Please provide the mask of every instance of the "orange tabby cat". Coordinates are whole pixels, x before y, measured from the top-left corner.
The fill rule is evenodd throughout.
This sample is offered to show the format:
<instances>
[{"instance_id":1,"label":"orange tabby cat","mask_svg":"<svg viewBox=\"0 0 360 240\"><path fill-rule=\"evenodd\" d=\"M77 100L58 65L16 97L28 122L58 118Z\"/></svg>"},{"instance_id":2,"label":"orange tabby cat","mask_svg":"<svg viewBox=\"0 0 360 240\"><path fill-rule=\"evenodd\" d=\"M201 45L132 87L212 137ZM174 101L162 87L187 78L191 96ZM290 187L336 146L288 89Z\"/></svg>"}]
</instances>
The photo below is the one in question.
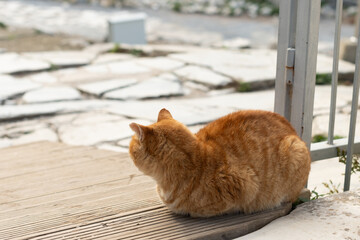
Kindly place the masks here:
<instances>
[{"instance_id":1,"label":"orange tabby cat","mask_svg":"<svg viewBox=\"0 0 360 240\"><path fill-rule=\"evenodd\" d=\"M130 144L129 152L135 164L143 173L156 179L159 196L169 209L177 213L186 214L197 217L207 217L237 211L248 213L273 208L284 202L295 201L299 193L306 183L310 169L310 154L304 142L297 136L295 131L286 119L275 113L263 111L239 111L223 117L207 125L196 134L191 133L186 126L173 119L169 111L162 109L159 113L157 122L149 126L144 126L134 123L129 125L135 133Z\"/></svg>"}]
</instances>

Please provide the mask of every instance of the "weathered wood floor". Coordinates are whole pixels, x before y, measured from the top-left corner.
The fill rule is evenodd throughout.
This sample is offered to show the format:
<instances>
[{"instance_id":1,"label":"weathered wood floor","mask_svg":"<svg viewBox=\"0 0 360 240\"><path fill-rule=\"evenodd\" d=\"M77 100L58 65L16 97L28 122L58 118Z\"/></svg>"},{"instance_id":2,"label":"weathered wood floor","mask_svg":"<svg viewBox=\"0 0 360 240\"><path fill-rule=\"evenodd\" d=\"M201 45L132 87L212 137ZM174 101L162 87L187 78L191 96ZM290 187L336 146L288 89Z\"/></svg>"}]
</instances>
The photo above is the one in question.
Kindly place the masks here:
<instances>
[{"instance_id":1,"label":"weathered wood floor","mask_svg":"<svg viewBox=\"0 0 360 240\"><path fill-rule=\"evenodd\" d=\"M57 143L39 142L31 144L7 148L0 150L0 239L175 239L230 239L258 229L272 220L287 213L291 206L287 205L275 210L247 216L238 214L208 219L194 219L189 217L174 215L163 206L157 197L153 180L141 174L134 166L128 155L86 147L76 147Z\"/></svg>"}]
</instances>

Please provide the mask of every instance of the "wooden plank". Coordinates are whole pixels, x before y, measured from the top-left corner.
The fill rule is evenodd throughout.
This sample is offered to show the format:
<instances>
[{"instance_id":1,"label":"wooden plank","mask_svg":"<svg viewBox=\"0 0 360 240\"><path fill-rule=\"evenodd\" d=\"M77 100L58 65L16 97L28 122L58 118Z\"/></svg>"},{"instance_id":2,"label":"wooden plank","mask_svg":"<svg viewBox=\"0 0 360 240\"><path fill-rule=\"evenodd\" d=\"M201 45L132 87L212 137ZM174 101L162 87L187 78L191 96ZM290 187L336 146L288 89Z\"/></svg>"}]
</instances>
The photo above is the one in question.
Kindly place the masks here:
<instances>
[{"instance_id":1,"label":"wooden plank","mask_svg":"<svg viewBox=\"0 0 360 240\"><path fill-rule=\"evenodd\" d=\"M157 207L149 210L136 212L130 215L121 216L108 220L88 224L64 231L30 238L33 239L103 239L196 239L229 239L241 236L260 228L276 218L286 214L291 208L291 204L286 204L276 209L250 215L235 214L210 218L191 218L187 216L181 216L173 214L166 207Z\"/></svg>"},{"instance_id":2,"label":"wooden plank","mask_svg":"<svg viewBox=\"0 0 360 240\"><path fill-rule=\"evenodd\" d=\"M23 208L23 206L20 207L10 208L0 213L0 224L8 225L10 222L2 223L2 219L6 219L8 220L14 218L18 221L18 219L22 217L35 212L42 215L46 213L60 212L65 213L65 212L72 213L76 212L76 208L77 209L81 207L82 210L86 209L88 205L90 205L89 209L93 207L102 202L108 202L114 199L117 201L120 199L119 203L121 203L126 199L131 200L131 197L135 197L141 190L144 198L147 192L155 192L155 187L153 181L149 181L145 182L141 182L137 184L132 184L121 187L95 192L90 194L88 193L67 198L62 198L56 201L51 202L47 202L32 206ZM156 194L149 194L149 197L156 197Z\"/></svg>"},{"instance_id":3,"label":"wooden plank","mask_svg":"<svg viewBox=\"0 0 360 240\"><path fill-rule=\"evenodd\" d=\"M75 198L83 196L88 199L89 195L93 195L100 194L103 196L104 192L113 190L119 187L123 188L137 184L146 184L151 181L153 185L155 185L153 181L147 176L139 175L140 176L135 176L131 179L118 179L91 185L86 186L65 191L57 192L47 195L43 195L30 198L22 199L18 199L14 201L8 202L4 202L0 204L0 216L8 211L13 211L18 209L35 207L46 204L53 204L52 208L60 201L66 201ZM136 189L131 190L137 190Z\"/></svg>"},{"instance_id":4,"label":"wooden plank","mask_svg":"<svg viewBox=\"0 0 360 240\"><path fill-rule=\"evenodd\" d=\"M290 203L275 210L249 215L236 214L227 216L205 219L197 219L173 214L160 202L155 189L155 182L149 177L145 176L136 169L127 154L122 154L99 150L90 147L71 147L61 144L42 142L0 150L1 164L16 167L21 174L17 174L15 170L11 169L12 173L8 175L4 174L0 181L0 239L140 239L217 239L222 236L229 237L236 237L258 228L278 217L287 213L290 209Z\"/></svg>"},{"instance_id":5,"label":"wooden plank","mask_svg":"<svg viewBox=\"0 0 360 240\"><path fill-rule=\"evenodd\" d=\"M155 182L150 178L142 175L134 166L127 154L121 154L100 150L90 147L72 147L62 144L42 142L41 143L24 145L0 150L1 162L6 169L1 169L1 173L10 170L16 174L2 174L3 178L0 179L0 239L6 239L10 237L21 237L31 233L40 232L50 229L56 229L107 216L131 210L150 206L159 202L155 189ZM137 199L140 194L143 198Z\"/></svg>"},{"instance_id":6,"label":"wooden plank","mask_svg":"<svg viewBox=\"0 0 360 240\"><path fill-rule=\"evenodd\" d=\"M86 161L91 161L97 159L99 155L102 157L117 156L114 152L99 150L92 147L69 147L64 144L60 144L44 142L44 148L33 148L32 144L25 145L23 149L16 147L12 147L8 149L2 150L2 153L0 157L0 179L13 176L16 177L20 175L34 172L38 172L41 170L47 171L50 169L75 164L82 163ZM29 152L34 154L25 156ZM22 159L27 158L26 162Z\"/></svg>"},{"instance_id":7,"label":"wooden plank","mask_svg":"<svg viewBox=\"0 0 360 240\"><path fill-rule=\"evenodd\" d=\"M33 212L32 214L13 219L5 219L1 224L0 239L25 238L29 238L27 236L58 232L60 230L76 228L80 226L96 219L98 220L136 209L149 207L160 203L158 197L153 197L154 192L152 188L151 191L145 192L143 194L145 199L139 200L133 200L139 195L130 195L132 198L113 198L112 201L97 201L91 204L87 204L79 206L81 209L62 209L65 211L58 211L53 214L38 212ZM127 201L134 201L127 205L121 202L126 200ZM145 198L150 195L152 195L151 197Z\"/></svg>"},{"instance_id":8,"label":"wooden plank","mask_svg":"<svg viewBox=\"0 0 360 240\"><path fill-rule=\"evenodd\" d=\"M0 179L0 185L3 193L0 197L0 203L11 201L18 199L23 199L50 194L91 185L99 183L123 178L128 179L131 174L140 174L135 169L130 168L128 173L122 173L123 166L127 166L127 164L116 164L116 161L105 159L98 159L103 161L93 163L86 166L81 165L74 167L74 166L59 168L45 172L33 173L22 177L12 178Z\"/></svg>"}]
</instances>

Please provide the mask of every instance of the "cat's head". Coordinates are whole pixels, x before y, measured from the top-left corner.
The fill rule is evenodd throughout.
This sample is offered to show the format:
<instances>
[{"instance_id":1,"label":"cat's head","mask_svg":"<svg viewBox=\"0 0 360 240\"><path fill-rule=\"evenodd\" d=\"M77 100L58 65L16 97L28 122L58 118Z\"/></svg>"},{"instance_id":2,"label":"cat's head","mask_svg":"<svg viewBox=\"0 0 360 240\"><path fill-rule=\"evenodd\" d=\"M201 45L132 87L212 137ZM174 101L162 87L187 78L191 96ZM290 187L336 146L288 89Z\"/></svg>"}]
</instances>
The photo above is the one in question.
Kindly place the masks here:
<instances>
[{"instance_id":1,"label":"cat's head","mask_svg":"<svg viewBox=\"0 0 360 240\"><path fill-rule=\"evenodd\" d=\"M154 177L156 179L160 180L161 175L175 168L181 167L191 155L192 150L195 146L196 138L183 124L174 119L168 110L162 109L159 113L157 122L148 126L144 126L136 123L131 123L130 127L135 133L130 143L129 152L131 157L138 168L147 175Z\"/></svg>"}]
</instances>

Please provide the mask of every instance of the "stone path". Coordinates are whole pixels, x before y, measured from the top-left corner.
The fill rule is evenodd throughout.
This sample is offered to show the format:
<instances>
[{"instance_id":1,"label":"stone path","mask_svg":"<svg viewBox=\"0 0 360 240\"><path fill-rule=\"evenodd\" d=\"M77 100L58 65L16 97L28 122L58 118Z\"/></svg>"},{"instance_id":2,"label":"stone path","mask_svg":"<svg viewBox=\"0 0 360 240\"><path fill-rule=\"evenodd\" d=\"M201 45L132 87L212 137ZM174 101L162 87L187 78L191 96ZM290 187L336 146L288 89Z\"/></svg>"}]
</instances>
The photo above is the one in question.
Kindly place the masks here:
<instances>
[{"instance_id":1,"label":"stone path","mask_svg":"<svg viewBox=\"0 0 360 240\"><path fill-rule=\"evenodd\" d=\"M268 240L283 239L292 239L296 240L305 239L322 239L327 240L334 239L360 239L360 233L359 219L360 213L360 189L354 190L356 191L338 194L306 203L299 206L287 216L277 219L261 229L257 231L236 239L239 240L249 240L264 239L264 235Z\"/></svg>"}]
</instances>

